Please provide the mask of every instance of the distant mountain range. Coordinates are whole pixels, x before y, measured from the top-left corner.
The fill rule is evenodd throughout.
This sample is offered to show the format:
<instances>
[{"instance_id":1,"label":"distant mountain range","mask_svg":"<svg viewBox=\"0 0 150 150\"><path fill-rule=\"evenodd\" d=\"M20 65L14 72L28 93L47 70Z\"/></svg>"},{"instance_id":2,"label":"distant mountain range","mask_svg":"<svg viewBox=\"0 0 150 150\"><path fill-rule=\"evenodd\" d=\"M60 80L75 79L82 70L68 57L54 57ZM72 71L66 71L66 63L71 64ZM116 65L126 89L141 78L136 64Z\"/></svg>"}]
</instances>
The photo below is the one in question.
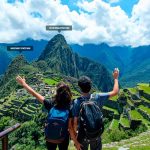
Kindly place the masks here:
<instances>
[{"instance_id":1,"label":"distant mountain range","mask_svg":"<svg viewBox=\"0 0 150 150\"><path fill-rule=\"evenodd\" d=\"M71 57L75 57L75 55L77 59L78 54L82 56L82 57L86 57L96 62L104 65L111 72L116 67L120 68L120 76L121 84L123 87L128 86L134 86L139 82L149 82L150 66L150 46L144 46L136 48L127 47L123 47L117 46L111 47L104 43L99 45L90 44L86 44L82 46L78 45L70 45L69 47L66 43L64 41L64 47L62 46L58 47L63 50L61 51L57 51L58 49L54 47L51 49L55 49L52 54L49 53L50 56L57 54L57 58L58 59L47 60L47 58L46 54L44 54L49 48L45 47L47 46L51 47L51 44L47 41L42 40L40 41L36 41L31 39L27 39L27 40L12 44L0 44L1 45L0 50L0 62L1 64L1 60L4 62L2 66L3 66L0 70L0 74L3 74L6 70L8 66L8 65L15 56L19 54L20 53L14 52L7 52L6 50L6 46L8 45L29 46L33 46L34 50L35 51L29 52L24 52L22 53L28 61L39 60L43 60L43 56L46 60L49 65L49 66L53 68L53 65L57 63L54 62L61 62L59 57L58 56L64 56L64 54L68 54ZM68 67L67 68L63 68L62 73L71 75L76 76L78 76L78 72L76 67L73 64L70 68L76 68L72 70L69 70L69 63L74 64L72 61L76 61L72 59L69 61L63 63L67 63ZM68 48L77 53L77 54L72 55L72 51L71 53L69 53ZM65 46L67 45L68 47L66 49ZM55 66L58 70L57 65ZM64 57L63 59L68 59ZM62 43L58 43L61 45ZM56 46L57 48L57 43Z\"/></svg>"},{"instance_id":2,"label":"distant mountain range","mask_svg":"<svg viewBox=\"0 0 150 150\"><path fill-rule=\"evenodd\" d=\"M111 71L116 67L118 67L120 70L121 84L123 87L128 86L134 86L139 82L149 82L150 80L150 46L144 46L136 48L126 47L119 47L117 46L113 47L109 47L109 46L105 44L97 45L89 44L87 44L82 46L76 45L72 45L73 50L78 53L82 56L84 56L96 61L104 65Z\"/></svg>"},{"instance_id":3,"label":"distant mountain range","mask_svg":"<svg viewBox=\"0 0 150 150\"><path fill-rule=\"evenodd\" d=\"M8 66L12 60L13 55L12 57L11 54L9 54L6 50L4 46L0 46L0 75L4 73L6 70Z\"/></svg>"},{"instance_id":4,"label":"distant mountain range","mask_svg":"<svg viewBox=\"0 0 150 150\"><path fill-rule=\"evenodd\" d=\"M47 71L51 72L65 75L73 77L78 78L83 75L86 75L92 79L94 87L95 87L100 90L106 92L112 90L113 83L112 81L112 77L106 68L102 65L87 58L83 58L81 57L77 54L73 52L71 48L67 43L63 35L59 34L55 36L54 36L47 44L45 48L42 52L38 59L32 63L28 63L26 59L21 55L18 56L13 59L3 77L1 78L0 83L0 96L3 97L9 94L12 90L16 88L15 79L16 75L21 74L27 76L34 72L39 72L39 71L43 72Z\"/></svg>"},{"instance_id":5,"label":"distant mountain range","mask_svg":"<svg viewBox=\"0 0 150 150\"><path fill-rule=\"evenodd\" d=\"M17 43L8 44L6 43L0 43L0 64L1 64L2 61L4 63L1 65L0 66L3 66L1 67L3 68L0 67L0 76L2 73L3 75L6 70L8 66L12 60L14 58L18 55L20 55L20 54L20 52L15 51L13 52L7 51L7 46L33 46L33 51L29 51L23 52L21 54L24 55L27 60L31 62L32 61L38 59L38 58L46 45L48 42L49 41L41 40L39 41L31 39L26 39L28 40L21 41Z\"/></svg>"}]
</instances>

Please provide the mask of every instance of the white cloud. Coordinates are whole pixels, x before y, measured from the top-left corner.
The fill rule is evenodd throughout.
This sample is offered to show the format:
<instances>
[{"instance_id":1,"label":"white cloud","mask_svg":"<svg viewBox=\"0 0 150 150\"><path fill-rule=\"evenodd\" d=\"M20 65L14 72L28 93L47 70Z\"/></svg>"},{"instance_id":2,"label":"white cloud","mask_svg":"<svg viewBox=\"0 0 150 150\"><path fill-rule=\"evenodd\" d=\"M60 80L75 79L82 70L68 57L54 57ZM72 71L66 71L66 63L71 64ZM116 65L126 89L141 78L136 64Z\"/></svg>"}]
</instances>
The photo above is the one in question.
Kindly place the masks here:
<instances>
[{"instance_id":1,"label":"white cloud","mask_svg":"<svg viewBox=\"0 0 150 150\"><path fill-rule=\"evenodd\" d=\"M121 0L108 0L109 3L117 3Z\"/></svg>"},{"instance_id":2,"label":"white cloud","mask_svg":"<svg viewBox=\"0 0 150 150\"><path fill-rule=\"evenodd\" d=\"M5 42L16 42L30 37L31 38L39 40L40 39L49 39L57 33L55 32L49 32L44 29L47 24L72 24L73 28L73 31L64 32L65 37L69 43L76 43L80 44L91 43L100 43L105 42L111 45L129 45L133 46L146 45L150 45L150 32L149 28L150 24L150 0L140 0L138 4L135 5L132 12L132 16L129 18L127 15L119 6L115 7L111 7L110 4L105 2L101 0L94 0L90 2L83 0L79 1L77 4L79 8L79 13L75 11L70 11L67 5L62 5L59 0L55 1L51 0L50 1L44 0L27 0L22 3L18 1L16 3L12 4L7 3L6 0L2 0L0 7L0 43ZM35 17L34 16L35 14L39 14ZM117 0L110 0L115 1Z\"/></svg>"}]
</instances>

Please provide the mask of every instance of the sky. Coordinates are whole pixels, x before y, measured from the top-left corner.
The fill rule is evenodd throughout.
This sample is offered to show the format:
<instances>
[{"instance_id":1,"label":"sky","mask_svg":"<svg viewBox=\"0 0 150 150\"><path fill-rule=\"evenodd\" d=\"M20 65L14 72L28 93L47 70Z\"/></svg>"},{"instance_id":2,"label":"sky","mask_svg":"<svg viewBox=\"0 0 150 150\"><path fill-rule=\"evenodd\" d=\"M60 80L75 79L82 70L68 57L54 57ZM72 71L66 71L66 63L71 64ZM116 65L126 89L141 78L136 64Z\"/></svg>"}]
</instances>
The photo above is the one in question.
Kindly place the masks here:
<instances>
[{"instance_id":1,"label":"sky","mask_svg":"<svg viewBox=\"0 0 150 150\"><path fill-rule=\"evenodd\" d=\"M146 45L150 45L150 0L1 0L0 9L0 43L12 43L17 42L31 38L35 40L50 40L58 32L50 31L45 30L46 25L72 25L73 29L72 31L66 31L62 32L66 39L69 44L78 44L82 45L88 43L98 44L102 43L106 43L112 46L127 46L136 47Z\"/></svg>"}]
</instances>

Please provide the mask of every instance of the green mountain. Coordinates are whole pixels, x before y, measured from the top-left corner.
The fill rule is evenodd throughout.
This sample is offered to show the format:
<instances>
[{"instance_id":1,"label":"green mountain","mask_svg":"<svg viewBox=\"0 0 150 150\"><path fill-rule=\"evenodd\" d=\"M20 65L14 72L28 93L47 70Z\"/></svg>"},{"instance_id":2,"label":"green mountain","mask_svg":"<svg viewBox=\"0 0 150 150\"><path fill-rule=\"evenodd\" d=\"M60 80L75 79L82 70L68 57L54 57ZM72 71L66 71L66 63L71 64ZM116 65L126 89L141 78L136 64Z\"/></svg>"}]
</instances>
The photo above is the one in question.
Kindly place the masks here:
<instances>
[{"instance_id":1,"label":"green mountain","mask_svg":"<svg viewBox=\"0 0 150 150\"><path fill-rule=\"evenodd\" d=\"M124 77L122 77L122 84L125 86L131 86L135 85L140 82L150 82L149 73L150 75L150 46L144 46L146 47L141 47L135 48L132 52L132 53L127 69L126 67L126 71Z\"/></svg>"},{"instance_id":2,"label":"green mountain","mask_svg":"<svg viewBox=\"0 0 150 150\"><path fill-rule=\"evenodd\" d=\"M67 43L63 35L59 34L55 36L48 42L48 43L46 47L40 56L38 60L38 61L42 61L44 60L47 64L49 69L50 69L54 72L60 73L65 75L75 77L77 78L82 75L86 75L90 77L93 81L93 82L98 88L99 89L104 91L108 91L112 89L112 80L110 75L106 68L104 66L100 64L90 60L91 59L81 57L77 54L73 52L71 48Z\"/></svg>"},{"instance_id":3,"label":"green mountain","mask_svg":"<svg viewBox=\"0 0 150 150\"><path fill-rule=\"evenodd\" d=\"M0 46L0 67L1 65L0 70L0 75L4 73L7 69L8 66L12 60L12 56L9 54L8 53L6 50L7 49L3 46Z\"/></svg>"},{"instance_id":4,"label":"green mountain","mask_svg":"<svg viewBox=\"0 0 150 150\"><path fill-rule=\"evenodd\" d=\"M1 78L0 83L0 96L1 98L7 96L16 89L17 86L15 78L16 78L16 75L21 74L26 74L33 71L33 72L37 70L30 65L29 64L25 59L23 55L20 55L16 57L11 63L8 67L8 68L3 77Z\"/></svg>"},{"instance_id":5,"label":"green mountain","mask_svg":"<svg viewBox=\"0 0 150 150\"><path fill-rule=\"evenodd\" d=\"M60 72L61 69L64 74L65 74L78 77L79 75L78 71L76 67L73 62L70 62L70 64L66 64L70 61L59 61L62 57L57 57L57 61L55 60L56 56L60 54L64 55L63 59L66 59L64 53L65 54L70 55L70 57L74 57L67 49L63 48L65 46L71 47L72 50L80 55L80 56L89 58L90 59L106 66L110 72L116 67L120 67L120 81L123 87L134 86L139 82L149 82L149 78L148 74L150 73L149 68L150 68L149 63L150 65L150 46L143 46L135 48L123 46L115 46L111 47L104 43L98 45L92 44L86 44L82 46L75 44L70 45L70 46L63 40L59 40L55 39L57 43L52 49L53 42L52 44L51 42L51 49L55 50L62 48L56 45L60 42L61 42L63 52L61 51L57 51L56 54L54 52L54 59L52 55L51 54L51 59L48 70L54 70ZM33 46L34 50L31 52L22 52L22 53L26 58L29 62L36 60L40 57L41 61L45 56L44 55L44 51L42 54L42 51L46 45L49 41L40 40L42 41L36 41L31 39L27 39L27 40L12 44L0 43L0 66L2 66L0 69L0 75L2 74L3 75L11 61L17 56L15 55L20 55L16 52L9 52L5 49L8 44L9 46L18 45L18 46L29 45ZM48 65L41 62L38 63L41 65L43 65L47 66ZM55 63L51 63L53 61L59 63L56 65ZM73 58L69 60L74 61L74 58ZM51 68L56 68L54 67L58 68L56 70ZM49 51L49 48L45 48L46 49ZM62 63L65 67L62 67ZM54 65L55 64L55 66L51 66ZM73 68L75 67L76 69Z\"/></svg>"},{"instance_id":6,"label":"green mountain","mask_svg":"<svg viewBox=\"0 0 150 150\"><path fill-rule=\"evenodd\" d=\"M90 60L86 58L83 58L76 54L72 52L72 50L67 43L65 39L62 35L58 34L53 38L49 41L47 45L37 61L32 63L32 64L27 62L23 55L20 55L15 58L8 67L8 69L0 80L0 97L4 97L8 95L15 90L18 86L16 83L15 79L18 74L28 76L33 73L40 72L50 71L55 73L73 77L77 78L82 75L86 75L90 77L93 81L94 85L96 85L95 87L103 91L107 91L112 89L112 80L109 73L104 66Z\"/></svg>"},{"instance_id":7,"label":"green mountain","mask_svg":"<svg viewBox=\"0 0 150 150\"><path fill-rule=\"evenodd\" d=\"M126 62L126 60L122 60L122 56L120 56L118 52L114 52L117 51L118 51L118 49L123 53L120 55L125 55L123 54L124 52L124 48L120 47L116 48L110 47L106 44L97 45L91 44L86 44L82 46L75 44L77 45L71 45L72 49L76 52L82 56L89 58L104 65L111 71L116 67L119 67L123 72L124 66L124 62Z\"/></svg>"},{"instance_id":8,"label":"green mountain","mask_svg":"<svg viewBox=\"0 0 150 150\"><path fill-rule=\"evenodd\" d=\"M62 74L71 76L76 77L78 77L78 72L77 67L75 61L75 57L71 49L67 43L64 37L60 34L57 35L49 41L44 50L40 56L38 60L39 61L43 60L47 63L49 68L53 71L58 73L62 73Z\"/></svg>"},{"instance_id":9,"label":"green mountain","mask_svg":"<svg viewBox=\"0 0 150 150\"><path fill-rule=\"evenodd\" d=\"M127 47L123 47L117 46L111 47L106 44L95 45L93 44L86 44L82 46L78 45L73 45L71 46L73 50L82 56L87 57L104 65L111 71L116 67L119 67L120 71L120 82L123 87L134 86L138 83L141 82L149 82L150 66L150 46L143 46L135 48Z\"/></svg>"}]
</instances>

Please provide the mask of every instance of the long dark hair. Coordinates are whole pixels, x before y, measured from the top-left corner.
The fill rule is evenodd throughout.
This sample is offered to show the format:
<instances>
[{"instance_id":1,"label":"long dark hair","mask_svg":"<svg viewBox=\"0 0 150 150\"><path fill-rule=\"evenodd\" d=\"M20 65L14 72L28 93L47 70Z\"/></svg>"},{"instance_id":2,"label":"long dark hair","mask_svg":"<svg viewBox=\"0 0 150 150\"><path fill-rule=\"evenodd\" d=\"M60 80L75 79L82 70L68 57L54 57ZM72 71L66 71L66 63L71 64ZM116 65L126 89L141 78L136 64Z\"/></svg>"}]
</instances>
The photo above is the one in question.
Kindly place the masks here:
<instances>
[{"instance_id":1,"label":"long dark hair","mask_svg":"<svg viewBox=\"0 0 150 150\"><path fill-rule=\"evenodd\" d=\"M69 105L71 101L72 95L71 91L68 85L63 82L60 82L57 86L56 94L54 98L54 99L56 106L63 108L68 106Z\"/></svg>"}]
</instances>

